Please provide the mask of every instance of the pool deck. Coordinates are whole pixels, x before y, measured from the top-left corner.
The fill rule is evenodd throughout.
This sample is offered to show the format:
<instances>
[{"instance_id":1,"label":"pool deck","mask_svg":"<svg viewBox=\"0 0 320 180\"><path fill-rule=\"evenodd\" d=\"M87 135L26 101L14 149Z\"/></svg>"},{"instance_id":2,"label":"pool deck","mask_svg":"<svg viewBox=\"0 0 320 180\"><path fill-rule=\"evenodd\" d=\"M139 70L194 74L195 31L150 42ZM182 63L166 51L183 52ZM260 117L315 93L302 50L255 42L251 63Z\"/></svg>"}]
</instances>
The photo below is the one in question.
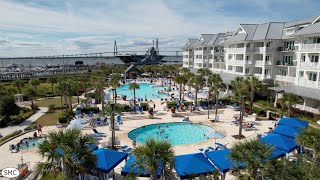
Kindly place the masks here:
<instances>
[{"instance_id":1,"label":"pool deck","mask_svg":"<svg viewBox=\"0 0 320 180\"><path fill-rule=\"evenodd\" d=\"M239 111L235 111L229 108L223 108L218 111L220 122L212 122L207 117L207 110L202 110L194 112L186 111L188 112L175 112L179 117L171 117L172 113L163 109L162 103L159 98L152 101L156 104L155 112L156 110L155 119L148 119L148 113L142 114L125 113L122 117L123 125L120 125L120 130L116 132L116 136L120 140L120 144L132 147L132 141L128 137L128 132L136 128L150 124L174 122L182 122L183 116L189 116L191 123L200 123L212 127L226 135L225 139L218 139L215 141L224 144L230 149L234 143L240 141L233 138L232 135L238 135L239 126L233 124L234 116L239 116ZM44 160L37 154L37 148L29 149L28 151L24 151L17 153L11 153L9 150L9 145L18 143L22 139L33 135L33 133L28 133L7 143L0 147L0 169L8 167L16 167L22 156L24 161L30 163L30 167L33 168L37 162ZM178 155L199 152L199 148L206 148L210 146L214 147L215 139L210 139L197 143L185 145L178 145L173 147L175 154ZM247 138L252 138L256 137L258 133L261 134L268 131L268 127L273 127L274 125L272 121L253 121L257 130L246 131L243 129L242 133ZM108 136L102 140L106 140L112 136L108 126L98 126L96 129L100 132L105 132ZM51 131L60 131L64 128L57 128L54 126L43 127L43 133L46 134ZM125 166L123 162L115 168L115 171L118 175L121 171L121 167ZM89 127L82 130L83 134L92 134L93 132ZM210 110L210 118L214 118L215 110ZM245 122L252 121L252 117L245 117ZM232 179L236 178L227 173L227 179ZM118 100L119 103L129 103L126 101ZM185 100L190 100L186 96ZM138 178L142 180L146 178ZM152 102L150 105L153 106Z\"/></svg>"}]
</instances>

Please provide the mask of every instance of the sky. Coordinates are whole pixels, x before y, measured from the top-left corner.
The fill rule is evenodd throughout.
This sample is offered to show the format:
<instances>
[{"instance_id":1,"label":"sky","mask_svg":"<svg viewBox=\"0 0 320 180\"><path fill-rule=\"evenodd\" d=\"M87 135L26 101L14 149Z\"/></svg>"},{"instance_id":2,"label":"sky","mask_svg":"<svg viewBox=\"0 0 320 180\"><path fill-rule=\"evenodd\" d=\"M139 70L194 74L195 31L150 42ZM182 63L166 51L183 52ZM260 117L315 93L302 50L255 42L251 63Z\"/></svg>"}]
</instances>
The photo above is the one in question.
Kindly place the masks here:
<instances>
[{"instance_id":1,"label":"sky","mask_svg":"<svg viewBox=\"0 0 320 180\"><path fill-rule=\"evenodd\" d=\"M35 56L108 52L113 51L114 40L118 45L118 50L147 50L152 44L152 39L159 38L160 51L175 51L185 44L188 38L199 38L201 33L215 33L233 31L242 23L282 22L320 15L317 11L320 6L320 1L315 0L202 0L0 0L0 57Z\"/></svg>"}]
</instances>

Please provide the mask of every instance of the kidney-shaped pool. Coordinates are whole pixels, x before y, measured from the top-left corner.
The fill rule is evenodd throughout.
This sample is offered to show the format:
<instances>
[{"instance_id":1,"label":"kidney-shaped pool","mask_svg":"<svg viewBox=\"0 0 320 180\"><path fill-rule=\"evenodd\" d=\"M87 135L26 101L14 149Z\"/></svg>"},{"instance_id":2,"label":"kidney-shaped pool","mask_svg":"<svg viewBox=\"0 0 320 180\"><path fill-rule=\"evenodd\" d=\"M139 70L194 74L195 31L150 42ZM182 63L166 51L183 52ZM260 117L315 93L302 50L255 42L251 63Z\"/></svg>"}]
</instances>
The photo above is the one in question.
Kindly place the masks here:
<instances>
[{"instance_id":1,"label":"kidney-shaped pool","mask_svg":"<svg viewBox=\"0 0 320 180\"><path fill-rule=\"evenodd\" d=\"M199 124L184 122L172 122L170 123L164 123L147 125L133 130L128 133L128 137L132 140L134 139L134 135L136 134L136 141L140 143L144 143L148 138L165 139L169 141L173 145L191 144L207 140L208 138L208 133L212 137L213 132L217 138L223 138L223 136L212 128L211 127Z\"/></svg>"}]
</instances>

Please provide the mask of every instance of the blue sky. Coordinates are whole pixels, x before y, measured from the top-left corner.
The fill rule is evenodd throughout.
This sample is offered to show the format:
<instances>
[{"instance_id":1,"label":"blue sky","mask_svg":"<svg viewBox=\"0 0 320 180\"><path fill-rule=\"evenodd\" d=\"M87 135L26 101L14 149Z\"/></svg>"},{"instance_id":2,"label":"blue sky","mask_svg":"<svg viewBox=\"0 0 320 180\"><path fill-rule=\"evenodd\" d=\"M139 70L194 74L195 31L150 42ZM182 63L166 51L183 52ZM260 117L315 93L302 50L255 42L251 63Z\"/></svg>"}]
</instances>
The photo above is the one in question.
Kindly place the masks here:
<instances>
[{"instance_id":1,"label":"blue sky","mask_svg":"<svg viewBox=\"0 0 320 180\"><path fill-rule=\"evenodd\" d=\"M199 38L200 33L215 33L235 30L240 23L258 23L296 20L307 17L320 15L317 11L320 6L320 1L313 0L197 0L0 0L0 56L31 56L88 53L113 51L113 41L117 39L118 50L146 50L152 43L152 39L159 38L160 50L175 50L184 45L188 37Z\"/></svg>"}]
</instances>

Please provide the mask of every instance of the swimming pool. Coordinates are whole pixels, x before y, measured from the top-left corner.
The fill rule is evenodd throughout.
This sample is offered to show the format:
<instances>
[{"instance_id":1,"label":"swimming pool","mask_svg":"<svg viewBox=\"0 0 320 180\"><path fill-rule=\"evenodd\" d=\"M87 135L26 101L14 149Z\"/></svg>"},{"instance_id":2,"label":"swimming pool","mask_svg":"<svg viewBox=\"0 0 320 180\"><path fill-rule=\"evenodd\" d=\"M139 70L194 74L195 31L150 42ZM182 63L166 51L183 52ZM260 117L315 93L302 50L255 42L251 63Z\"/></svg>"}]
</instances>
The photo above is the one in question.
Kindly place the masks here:
<instances>
[{"instance_id":1,"label":"swimming pool","mask_svg":"<svg viewBox=\"0 0 320 180\"><path fill-rule=\"evenodd\" d=\"M37 138L30 138L32 139L26 138L22 139L21 143L22 141L22 144L20 146L21 149L23 150L31 148L36 147L40 144L45 140L45 138L39 137Z\"/></svg>"},{"instance_id":2,"label":"swimming pool","mask_svg":"<svg viewBox=\"0 0 320 180\"><path fill-rule=\"evenodd\" d=\"M154 84L146 83L139 83L140 87L140 89L137 89L136 92L136 98L143 99L147 98L148 99L154 99L163 97L167 97L167 94L163 94L156 92L159 90L164 90L165 87L163 87L155 86ZM117 89L117 94L121 94L123 96L127 96L127 99L132 99L134 95L133 92L133 90L129 90L129 84L123 84L118 88ZM109 90L109 93L112 93L112 90Z\"/></svg>"},{"instance_id":3,"label":"swimming pool","mask_svg":"<svg viewBox=\"0 0 320 180\"><path fill-rule=\"evenodd\" d=\"M173 145L190 144L199 142L207 140L209 138L205 135L216 131L214 129L208 126L193 123L183 122L174 122L170 123L167 123L153 124L138 128L133 130L128 133L128 137L132 140L134 139L134 134L136 134L136 141L140 143L144 143L148 138L165 139L166 139Z\"/></svg>"}]
</instances>

